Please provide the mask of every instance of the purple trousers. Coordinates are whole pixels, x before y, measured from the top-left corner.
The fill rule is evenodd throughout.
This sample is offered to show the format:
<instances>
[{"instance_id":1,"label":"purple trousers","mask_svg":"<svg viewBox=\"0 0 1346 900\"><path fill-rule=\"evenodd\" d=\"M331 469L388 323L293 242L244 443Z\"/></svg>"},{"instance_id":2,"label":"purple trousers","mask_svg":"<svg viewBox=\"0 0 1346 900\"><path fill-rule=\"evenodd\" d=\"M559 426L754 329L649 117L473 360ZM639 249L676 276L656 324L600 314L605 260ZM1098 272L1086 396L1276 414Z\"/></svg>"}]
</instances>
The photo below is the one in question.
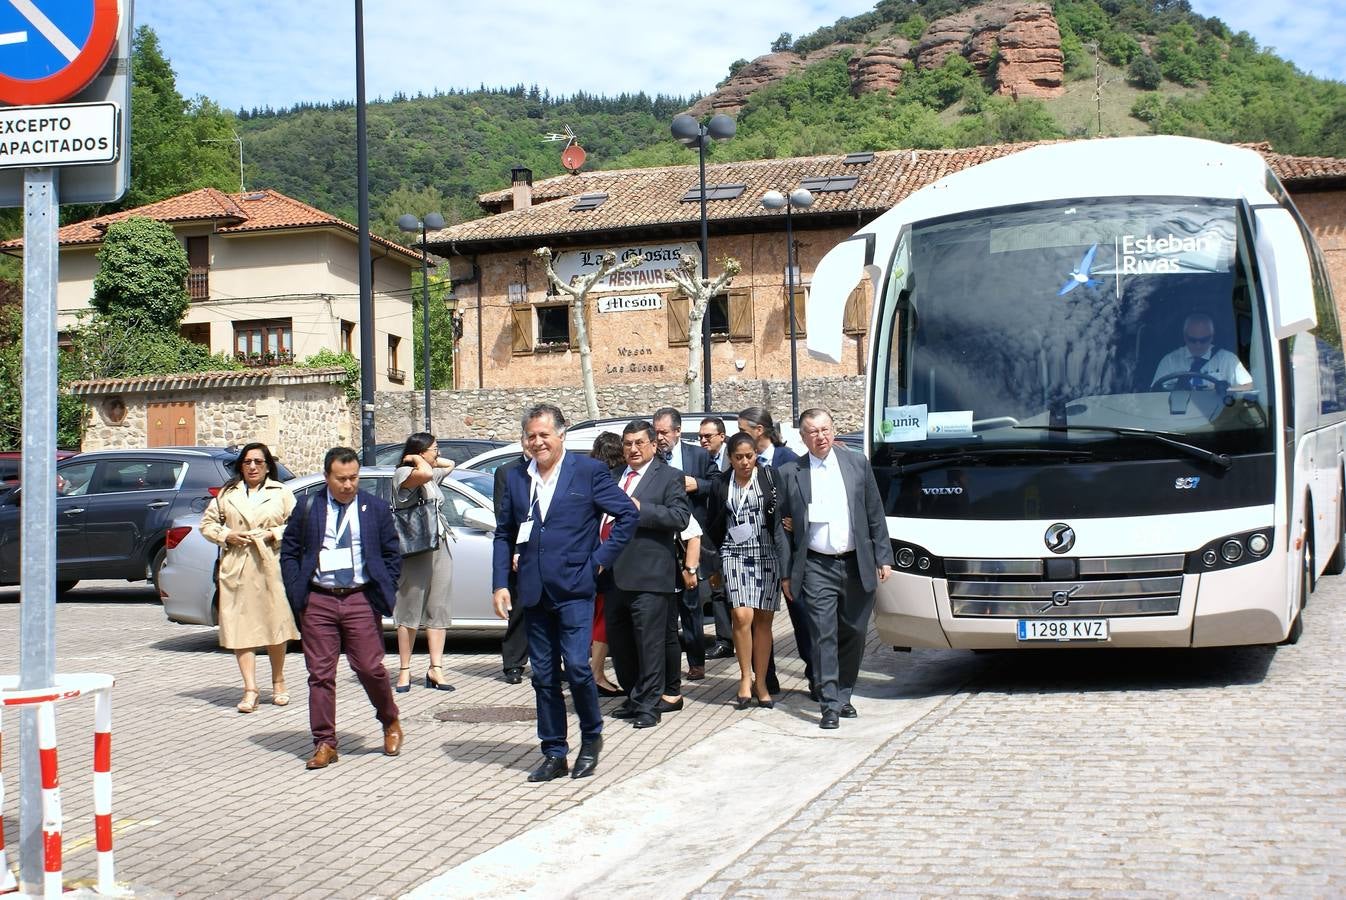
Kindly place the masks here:
<instances>
[{"instance_id":1,"label":"purple trousers","mask_svg":"<svg viewBox=\"0 0 1346 900\"><path fill-rule=\"evenodd\" d=\"M397 719L399 713L383 661L384 647L380 617L362 591L338 597L314 589L310 592L307 605L301 613L300 628L308 677L310 726L315 747L324 744L337 748L335 679L339 656L344 648L351 669L357 676L375 710L378 721L385 727Z\"/></svg>"}]
</instances>

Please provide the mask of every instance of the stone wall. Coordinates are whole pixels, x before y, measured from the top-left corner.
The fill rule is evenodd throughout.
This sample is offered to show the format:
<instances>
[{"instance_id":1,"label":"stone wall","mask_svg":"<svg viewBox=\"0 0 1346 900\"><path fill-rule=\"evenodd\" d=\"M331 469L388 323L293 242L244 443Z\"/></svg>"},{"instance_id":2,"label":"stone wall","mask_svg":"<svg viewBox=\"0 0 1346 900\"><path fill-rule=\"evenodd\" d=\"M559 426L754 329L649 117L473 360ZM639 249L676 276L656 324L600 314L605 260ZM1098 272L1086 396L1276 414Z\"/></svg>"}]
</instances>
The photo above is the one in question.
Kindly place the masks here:
<instances>
[{"instance_id":1,"label":"stone wall","mask_svg":"<svg viewBox=\"0 0 1346 900\"><path fill-rule=\"evenodd\" d=\"M345 374L342 369L304 370L259 370L75 382L70 389L85 399L87 414L82 450L147 447L151 441L150 404L169 403L189 405L195 428L164 443L204 446L235 446L258 440L266 443L283 463L298 475L320 471L324 454L332 445L350 445L359 432L352 429L351 414L341 381Z\"/></svg>"},{"instance_id":2,"label":"stone wall","mask_svg":"<svg viewBox=\"0 0 1346 900\"><path fill-rule=\"evenodd\" d=\"M571 421L587 419L581 386L445 391L431 391L432 428L437 437L478 437L517 440L520 414L529 405L540 402L556 403ZM859 430L864 412L864 379L860 376L800 379L800 409L821 405L832 410L840 431ZM686 405L686 387L679 384L603 385L596 390L601 417L644 416L666 404L681 409ZM732 412L751 406L765 406L779 421L789 420L791 395L789 381L727 380L713 382L713 401L717 411ZM382 392L377 394L375 427L378 442L400 441L424 426L424 395L420 392Z\"/></svg>"}]
</instances>

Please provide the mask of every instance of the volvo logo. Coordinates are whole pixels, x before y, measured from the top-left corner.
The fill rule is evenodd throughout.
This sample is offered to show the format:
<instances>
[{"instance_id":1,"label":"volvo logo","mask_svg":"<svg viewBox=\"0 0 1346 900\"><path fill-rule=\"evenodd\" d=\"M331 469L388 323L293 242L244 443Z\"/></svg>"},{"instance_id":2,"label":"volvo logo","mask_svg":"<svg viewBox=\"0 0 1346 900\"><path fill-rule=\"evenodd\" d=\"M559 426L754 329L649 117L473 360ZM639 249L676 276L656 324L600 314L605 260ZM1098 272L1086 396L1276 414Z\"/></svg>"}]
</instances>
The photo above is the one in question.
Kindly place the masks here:
<instances>
[{"instance_id":1,"label":"volvo logo","mask_svg":"<svg viewBox=\"0 0 1346 900\"><path fill-rule=\"evenodd\" d=\"M1057 590L1052 592L1051 597L1051 602L1042 606L1038 610L1039 614L1048 612L1054 607L1064 607L1069 605L1070 600L1073 595L1082 589L1083 585L1076 585L1067 590Z\"/></svg>"},{"instance_id":2,"label":"volvo logo","mask_svg":"<svg viewBox=\"0 0 1346 900\"><path fill-rule=\"evenodd\" d=\"M1051 552L1059 554L1067 552L1072 549L1075 542L1075 534L1072 527L1064 523L1055 523L1048 528L1044 537L1045 545Z\"/></svg>"},{"instance_id":3,"label":"volvo logo","mask_svg":"<svg viewBox=\"0 0 1346 900\"><path fill-rule=\"evenodd\" d=\"M930 495L960 495L964 493L964 488L957 486L945 486L941 487L922 487L923 494Z\"/></svg>"}]
</instances>

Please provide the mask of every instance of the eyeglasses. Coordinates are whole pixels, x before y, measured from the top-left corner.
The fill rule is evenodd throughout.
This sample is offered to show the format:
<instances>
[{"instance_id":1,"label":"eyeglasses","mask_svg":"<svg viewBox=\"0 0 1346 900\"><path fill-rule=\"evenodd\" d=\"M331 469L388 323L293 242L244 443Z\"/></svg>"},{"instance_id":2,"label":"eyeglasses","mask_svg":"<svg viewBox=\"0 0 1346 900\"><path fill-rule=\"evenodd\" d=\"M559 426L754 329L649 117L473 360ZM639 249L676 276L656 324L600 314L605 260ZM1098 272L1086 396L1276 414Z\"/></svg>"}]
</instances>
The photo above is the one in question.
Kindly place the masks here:
<instances>
[{"instance_id":1,"label":"eyeglasses","mask_svg":"<svg viewBox=\"0 0 1346 900\"><path fill-rule=\"evenodd\" d=\"M253 459L249 458L242 461L240 466L265 466L267 462L263 459Z\"/></svg>"},{"instance_id":2,"label":"eyeglasses","mask_svg":"<svg viewBox=\"0 0 1346 900\"><path fill-rule=\"evenodd\" d=\"M714 433L703 434L699 434L697 439L701 442L707 442L718 436L718 432L712 432Z\"/></svg>"},{"instance_id":3,"label":"eyeglasses","mask_svg":"<svg viewBox=\"0 0 1346 900\"><path fill-rule=\"evenodd\" d=\"M1197 336L1185 335L1185 343L1202 345L1211 343L1214 335Z\"/></svg>"},{"instance_id":4,"label":"eyeglasses","mask_svg":"<svg viewBox=\"0 0 1346 900\"><path fill-rule=\"evenodd\" d=\"M640 440L628 441L623 441L622 444L623 448L637 448L647 446L651 443L648 439L638 439Z\"/></svg>"}]
</instances>

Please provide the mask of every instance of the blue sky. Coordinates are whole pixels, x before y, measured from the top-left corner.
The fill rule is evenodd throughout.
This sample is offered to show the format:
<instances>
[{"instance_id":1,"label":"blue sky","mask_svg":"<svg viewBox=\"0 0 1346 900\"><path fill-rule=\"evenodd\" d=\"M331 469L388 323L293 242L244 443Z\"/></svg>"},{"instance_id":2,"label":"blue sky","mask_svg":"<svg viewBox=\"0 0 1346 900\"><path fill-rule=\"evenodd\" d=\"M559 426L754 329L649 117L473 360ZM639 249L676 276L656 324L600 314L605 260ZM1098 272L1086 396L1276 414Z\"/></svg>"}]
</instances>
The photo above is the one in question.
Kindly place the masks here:
<instances>
[{"instance_id":1,"label":"blue sky","mask_svg":"<svg viewBox=\"0 0 1346 900\"><path fill-rule=\"evenodd\" d=\"M585 0L498 0L490 4L426 0L365 0L366 87L369 98L460 87L540 84L556 94L644 92L684 95L712 90L734 60L762 55L782 30L798 35L873 7L864 0L650 0L629 6ZM354 97L353 0L320 0L302 3L267 0L135 0L136 23L153 26L177 73L179 88L188 96L204 94L229 109ZM1259 42L1313 75L1346 81L1346 0L1297 0L1293 4L1248 0L1190 0L1197 13L1220 18L1236 31L1246 30Z\"/></svg>"}]
</instances>

